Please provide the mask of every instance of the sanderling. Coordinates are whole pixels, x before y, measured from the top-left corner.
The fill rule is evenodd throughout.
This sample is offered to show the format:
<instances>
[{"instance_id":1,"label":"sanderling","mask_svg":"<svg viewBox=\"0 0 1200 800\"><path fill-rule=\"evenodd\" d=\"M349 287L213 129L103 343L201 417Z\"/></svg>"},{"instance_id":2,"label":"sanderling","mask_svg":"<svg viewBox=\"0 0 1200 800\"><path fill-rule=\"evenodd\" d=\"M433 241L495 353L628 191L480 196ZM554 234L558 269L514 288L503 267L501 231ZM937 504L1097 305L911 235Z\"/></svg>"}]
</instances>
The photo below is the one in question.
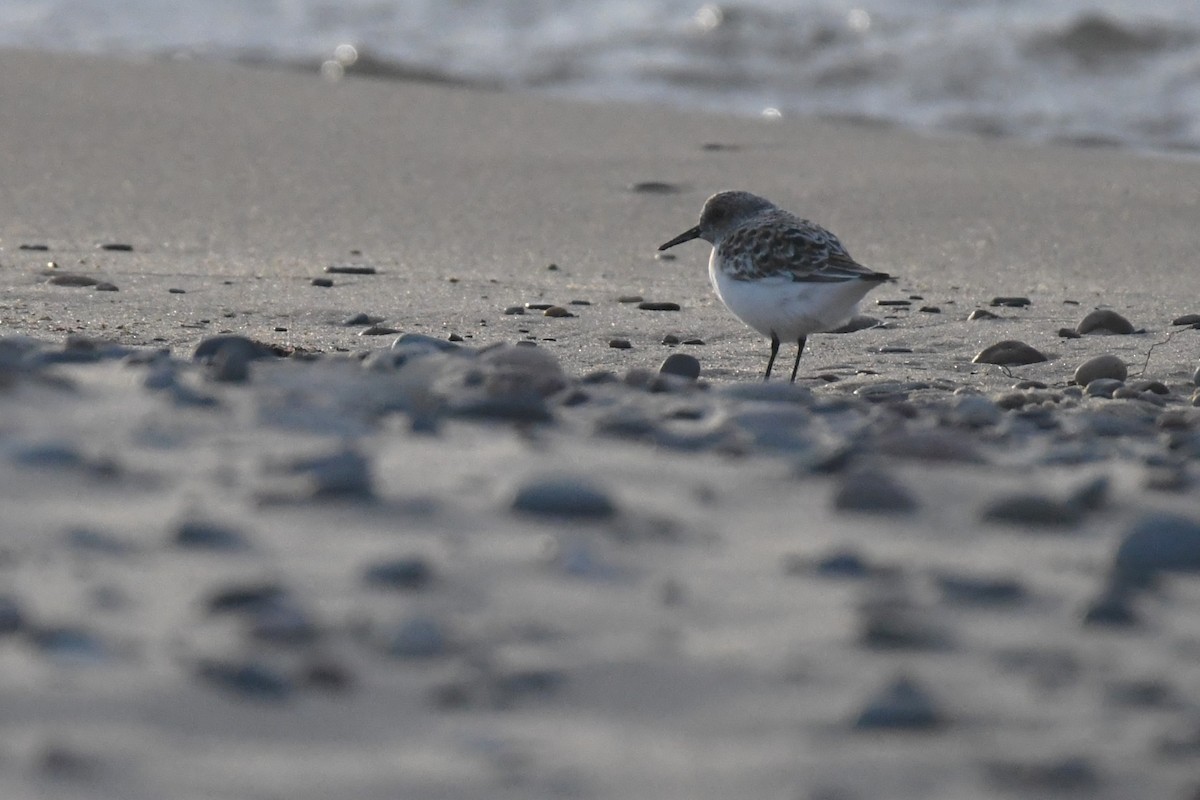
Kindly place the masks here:
<instances>
[{"instance_id":1,"label":"sanderling","mask_svg":"<svg viewBox=\"0 0 1200 800\"><path fill-rule=\"evenodd\" d=\"M771 348L764 379L769 379L781 341L797 341L798 349L790 378L794 383L808 334L830 331L844 324L856 313L858 302L874 287L893 278L889 275L866 268L852 259L836 236L820 226L782 210L764 198L741 190L715 193L704 204L698 225L660 246L659 251L698 238L713 244L709 265L709 279L722 303L747 325L771 339Z\"/></svg>"}]
</instances>

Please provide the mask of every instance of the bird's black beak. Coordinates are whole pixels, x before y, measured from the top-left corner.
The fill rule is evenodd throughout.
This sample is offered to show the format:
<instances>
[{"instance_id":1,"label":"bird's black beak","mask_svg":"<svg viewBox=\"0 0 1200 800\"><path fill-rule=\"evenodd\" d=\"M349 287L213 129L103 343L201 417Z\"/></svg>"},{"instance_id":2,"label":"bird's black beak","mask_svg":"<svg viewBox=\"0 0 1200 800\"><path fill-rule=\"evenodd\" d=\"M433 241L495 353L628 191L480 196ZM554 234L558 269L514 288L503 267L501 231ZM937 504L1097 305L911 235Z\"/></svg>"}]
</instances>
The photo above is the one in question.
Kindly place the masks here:
<instances>
[{"instance_id":1,"label":"bird's black beak","mask_svg":"<svg viewBox=\"0 0 1200 800\"><path fill-rule=\"evenodd\" d=\"M696 226L688 230L676 237L658 247L658 251L663 251L677 245L700 237L700 227Z\"/></svg>"}]
</instances>

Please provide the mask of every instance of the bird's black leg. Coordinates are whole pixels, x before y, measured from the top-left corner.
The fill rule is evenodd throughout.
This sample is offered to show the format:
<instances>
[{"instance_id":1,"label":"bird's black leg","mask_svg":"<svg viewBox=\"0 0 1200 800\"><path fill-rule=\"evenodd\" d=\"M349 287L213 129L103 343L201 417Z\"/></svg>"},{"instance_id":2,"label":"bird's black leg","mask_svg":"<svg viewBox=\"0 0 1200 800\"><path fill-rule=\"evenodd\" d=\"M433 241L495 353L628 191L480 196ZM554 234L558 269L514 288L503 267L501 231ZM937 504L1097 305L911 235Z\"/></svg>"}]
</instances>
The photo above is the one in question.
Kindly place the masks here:
<instances>
[{"instance_id":1,"label":"bird's black leg","mask_svg":"<svg viewBox=\"0 0 1200 800\"><path fill-rule=\"evenodd\" d=\"M774 362L776 358L780 345L780 341L777 335L772 332L771 339L771 349L769 358L764 377L764 381L769 380Z\"/></svg>"},{"instance_id":2,"label":"bird's black leg","mask_svg":"<svg viewBox=\"0 0 1200 800\"><path fill-rule=\"evenodd\" d=\"M806 337L802 336L797 340L798 347L794 364L791 376L791 382L794 383L796 378L801 356L805 347L806 341Z\"/></svg>"}]
</instances>

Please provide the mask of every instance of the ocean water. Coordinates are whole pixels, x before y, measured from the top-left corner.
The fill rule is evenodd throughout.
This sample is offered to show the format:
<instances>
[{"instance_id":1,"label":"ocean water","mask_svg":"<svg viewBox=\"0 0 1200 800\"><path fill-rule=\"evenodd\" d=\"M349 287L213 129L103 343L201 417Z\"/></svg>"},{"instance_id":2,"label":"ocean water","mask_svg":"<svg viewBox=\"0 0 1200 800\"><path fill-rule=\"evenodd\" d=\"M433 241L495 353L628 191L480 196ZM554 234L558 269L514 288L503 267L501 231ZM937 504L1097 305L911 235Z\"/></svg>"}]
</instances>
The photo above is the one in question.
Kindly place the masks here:
<instances>
[{"instance_id":1,"label":"ocean water","mask_svg":"<svg viewBox=\"0 0 1200 800\"><path fill-rule=\"evenodd\" d=\"M754 115L813 115L860 119L917 129L1155 150L1200 152L1200 2L1194 0L747 0L723 3L667 0L0 0L0 46L87 52L226 59L293 65L329 80L362 74L437 79L597 100L615 99Z\"/></svg>"}]
</instances>

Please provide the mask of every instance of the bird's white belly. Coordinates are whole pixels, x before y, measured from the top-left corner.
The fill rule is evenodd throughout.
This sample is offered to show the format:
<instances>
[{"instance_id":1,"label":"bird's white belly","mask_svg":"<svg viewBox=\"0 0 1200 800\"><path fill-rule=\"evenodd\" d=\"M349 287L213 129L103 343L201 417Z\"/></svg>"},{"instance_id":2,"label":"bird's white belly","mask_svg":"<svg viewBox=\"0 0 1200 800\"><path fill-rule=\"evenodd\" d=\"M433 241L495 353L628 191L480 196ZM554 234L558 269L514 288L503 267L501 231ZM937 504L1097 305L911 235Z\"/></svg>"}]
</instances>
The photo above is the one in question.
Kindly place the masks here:
<instances>
[{"instance_id":1,"label":"bird's white belly","mask_svg":"<svg viewBox=\"0 0 1200 800\"><path fill-rule=\"evenodd\" d=\"M877 283L859 280L832 282L799 282L780 275L756 280L735 280L719 269L719 262L714 249L710 262L709 277L718 297L731 312L750 327L768 337L776 336L782 341L794 341L809 334L831 330L845 324L856 312L858 303Z\"/></svg>"}]
</instances>

